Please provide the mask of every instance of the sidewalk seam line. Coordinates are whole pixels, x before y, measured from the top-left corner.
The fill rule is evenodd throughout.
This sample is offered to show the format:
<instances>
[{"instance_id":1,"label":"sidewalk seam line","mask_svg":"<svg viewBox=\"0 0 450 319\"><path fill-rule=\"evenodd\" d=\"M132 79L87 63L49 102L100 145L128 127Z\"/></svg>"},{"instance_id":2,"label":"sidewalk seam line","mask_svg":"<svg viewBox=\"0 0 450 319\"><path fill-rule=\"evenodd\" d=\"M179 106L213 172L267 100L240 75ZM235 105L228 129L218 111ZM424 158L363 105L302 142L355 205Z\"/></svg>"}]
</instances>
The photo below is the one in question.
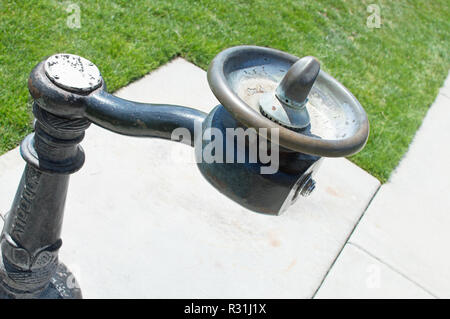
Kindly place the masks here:
<instances>
[{"instance_id":1,"label":"sidewalk seam line","mask_svg":"<svg viewBox=\"0 0 450 319\"><path fill-rule=\"evenodd\" d=\"M449 97L445 92L441 92L438 94L440 94L449 99L450 99L450 95ZM433 101L433 103L432 106L434 103Z\"/></svg>"},{"instance_id":2,"label":"sidewalk seam line","mask_svg":"<svg viewBox=\"0 0 450 319\"><path fill-rule=\"evenodd\" d=\"M385 185L380 183L370 199L368 203L360 216L354 226L350 233L347 237L345 241L340 250L334 259L330 266L326 272L319 285L312 295L311 299L314 299L316 295L322 286L326 279L329 273L333 267L351 237L365 214L367 210L378 193L382 185Z\"/></svg>"},{"instance_id":3,"label":"sidewalk seam line","mask_svg":"<svg viewBox=\"0 0 450 319\"><path fill-rule=\"evenodd\" d=\"M359 245L353 242L348 242L348 244L353 246L362 251L371 257L387 267L401 276L405 279L417 286L419 288L423 290L427 293L433 297L437 299L441 299L439 297L420 284L403 273L394 267L384 261L370 252L366 249Z\"/></svg>"}]
</instances>

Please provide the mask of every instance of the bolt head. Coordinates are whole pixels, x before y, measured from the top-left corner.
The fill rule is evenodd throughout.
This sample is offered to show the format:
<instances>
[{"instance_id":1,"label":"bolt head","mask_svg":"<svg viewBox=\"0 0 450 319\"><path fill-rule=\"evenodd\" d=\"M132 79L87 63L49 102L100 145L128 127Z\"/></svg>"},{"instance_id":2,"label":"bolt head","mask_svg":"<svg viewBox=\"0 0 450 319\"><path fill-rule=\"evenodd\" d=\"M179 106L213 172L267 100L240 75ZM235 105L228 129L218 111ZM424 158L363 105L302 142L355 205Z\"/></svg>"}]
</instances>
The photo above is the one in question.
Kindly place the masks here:
<instances>
[{"instance_id":1,"label":"bolt head","mask_svg":"<svg viewBox=\"0 0 450 319\"><path fill-rule=\"evenodd\" d=\"M69 54L56 54L49 57L44 64L44 69L47 76L54 84L63 89L78 93L88 93L100 87L102 83L102 78L99 69L90 61L80 56Z\"/></svg>"}]
</instances>

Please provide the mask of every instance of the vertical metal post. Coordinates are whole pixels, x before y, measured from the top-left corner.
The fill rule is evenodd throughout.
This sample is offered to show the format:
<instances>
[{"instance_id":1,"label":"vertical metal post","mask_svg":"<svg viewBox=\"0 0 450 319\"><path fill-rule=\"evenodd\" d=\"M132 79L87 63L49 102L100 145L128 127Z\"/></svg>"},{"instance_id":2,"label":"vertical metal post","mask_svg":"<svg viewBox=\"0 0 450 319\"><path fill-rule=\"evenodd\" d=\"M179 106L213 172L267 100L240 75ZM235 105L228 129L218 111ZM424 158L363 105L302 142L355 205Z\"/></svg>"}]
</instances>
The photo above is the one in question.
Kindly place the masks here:
<instances>
[{"instance_id":1,"label":"vertical metal post","mask_svg":"<svg viewBox=\"0 0 450 319\"><path fill-rule=\"evenodd\" d=\"M60 237L69 179L69 175L82 167L84 160L84 154L78 143L84 138L84 130L91 124L86 120L73 120L61 118L44 111L35 103L33 107L33 112L36 118L34 133L25 138L21 145L21 154L27 163L10 211L7 216L2 234L1 241L2 262L0 294L4 297L81 297L80 289L75 285L73 277L58 260L58 251L62 244Z\"/></svg>"},{"instance_id":2,"label":"vertical metal post","mask_svg":"<svg viewBox=\"0 0 450 319\"><path fill-rule=\"evenodd\" d=\"M62 66L49 59L36 67L30 76L29 85L30 92L34 98L33 111L36 120L34 125L35 131L24 139L20 147L21 155L27 163L10 211L7 215L1 236L0 285L0 298L81 298L81 292L72 274L58 259L58 252L63 242L60 238L69 179L70 174L80 169L84 162L84 152L79 145L90 122L85 118L70 114L70 110L77 110L73 106L76 94L66 91L53 81L55 78L64 80L64 76L69 77L77 74L70 64L82 70L84 61L72 61L68 59ZM60 67L54 72L46 65ZM61 76L55 73L60 72Z\"/></svg>"}]
</instances>

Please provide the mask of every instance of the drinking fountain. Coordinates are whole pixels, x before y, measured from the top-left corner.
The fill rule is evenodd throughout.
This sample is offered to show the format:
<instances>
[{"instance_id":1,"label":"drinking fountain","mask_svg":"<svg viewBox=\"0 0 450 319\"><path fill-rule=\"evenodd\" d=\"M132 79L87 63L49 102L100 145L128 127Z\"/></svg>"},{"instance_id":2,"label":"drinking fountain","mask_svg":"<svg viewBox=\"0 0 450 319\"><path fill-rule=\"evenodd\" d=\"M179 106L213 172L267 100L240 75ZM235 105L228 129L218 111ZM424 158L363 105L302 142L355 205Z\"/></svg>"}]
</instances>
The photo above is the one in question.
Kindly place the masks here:
<instances>
[{"instance_id":1,"label":"drinking fountain","mask_svg":"<svg viewBox=\"0 0 450 319\"><path fill-rule=\"evenodd\" d=\"M132 136L160 138L183 142L193 146L199 170L209 183L226 196L251 211L278 216L301 196L308 196L315 187L314 177L323 157L342 157L356 153L364 147L370 131L366 114L356 98L339 82L321 69L317 59L309 56L301 58L274 49L254 46L237 46L222 51L213 60L208 70L208 81L212 91L220 103L208 114L195 109L176 105L136 103L107 93L106 85L96 65L81 57L69 54L56 54L39 63L31 72L27 85L33 100L34 132L26 137L20 145L20 152L26 164L16 195L6 218L1 237L0 284L0 298L81 298L81 291L71 273L58 259L58 251L62 244L60 236L65 202L70 175L82 167L85 157L83 150L79 144L83 139L85 130L93 123L116 133Z\"/></svg>"}]
</instances>

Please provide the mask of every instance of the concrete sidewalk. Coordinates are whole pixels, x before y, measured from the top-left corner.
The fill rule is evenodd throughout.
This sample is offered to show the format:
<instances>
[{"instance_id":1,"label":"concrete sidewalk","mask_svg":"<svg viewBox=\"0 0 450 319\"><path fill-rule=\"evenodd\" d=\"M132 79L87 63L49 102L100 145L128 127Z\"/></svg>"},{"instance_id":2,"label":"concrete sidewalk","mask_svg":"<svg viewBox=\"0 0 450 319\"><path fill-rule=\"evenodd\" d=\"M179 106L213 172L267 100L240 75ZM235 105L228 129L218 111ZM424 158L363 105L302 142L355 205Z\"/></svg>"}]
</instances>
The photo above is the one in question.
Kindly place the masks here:
<instances>
[{"instance_id":1,"label":"concrete sidewalk","mask_svg":"<svg viewBox=\"0 0 450 319\"><path fill-rule=\"evenodd\" d=\"M450 298L450 132L449 128L450 118L450 76L448 76L435 101L429 110L407 153L387 183L382 185L318 292L317 297L327 298L332 297L429 297Z\"/></svg>"},{"instance_id":2,"label":"concrete sidewalk","mask_svg":"<svg viewBox=\"0 0 450 319\"><path fill-rule=\"evenodd\" d=\"M317 177L317 188L309 198L301 199L282 216L272 217L250 212L225 197L204 180L193 161L193 149L185 145L161 140L121 136L92 125L82 143L86 153L86 165L71 177L62 237L63 241L60 257L76 275L85 298L298 298L325 297L426 297L443 296L450 286L448 280L439 285L428 271L434 270L436 276L448 276L448 259L444 249L450 238L444 231L450 224L445 212L449 207L449 199L444 196L450 190L448 168L444 168L445 158L441 150L427 139L434 137L445 139L444 123L448 120L448 81L441 95L441 107L431 109L418 136L425 135L417 147L417 137L407 156L389 183L383 185L355 231L354 230L380 185L376 179L346 159L325 159ZM204 71L182 59L177 59L116 93L120 97L142 102L182 104L208 112L218 103L209 89ZM10 208L24 165L17 148L0 157L0 212L5 213ZM425 200L422 205L406 203L409 194L413 194L412 200ZM418 207L428 207L426 200L437 206L422 212ZM429 248L426 256L427 242L438 246ZM421 232L422 243L414 236ZM426 153L421 144L429 144ZM436 179L433 190L430 178ZM405 166L405 160L413 163Z\"/></svg>"}]
</instances>

